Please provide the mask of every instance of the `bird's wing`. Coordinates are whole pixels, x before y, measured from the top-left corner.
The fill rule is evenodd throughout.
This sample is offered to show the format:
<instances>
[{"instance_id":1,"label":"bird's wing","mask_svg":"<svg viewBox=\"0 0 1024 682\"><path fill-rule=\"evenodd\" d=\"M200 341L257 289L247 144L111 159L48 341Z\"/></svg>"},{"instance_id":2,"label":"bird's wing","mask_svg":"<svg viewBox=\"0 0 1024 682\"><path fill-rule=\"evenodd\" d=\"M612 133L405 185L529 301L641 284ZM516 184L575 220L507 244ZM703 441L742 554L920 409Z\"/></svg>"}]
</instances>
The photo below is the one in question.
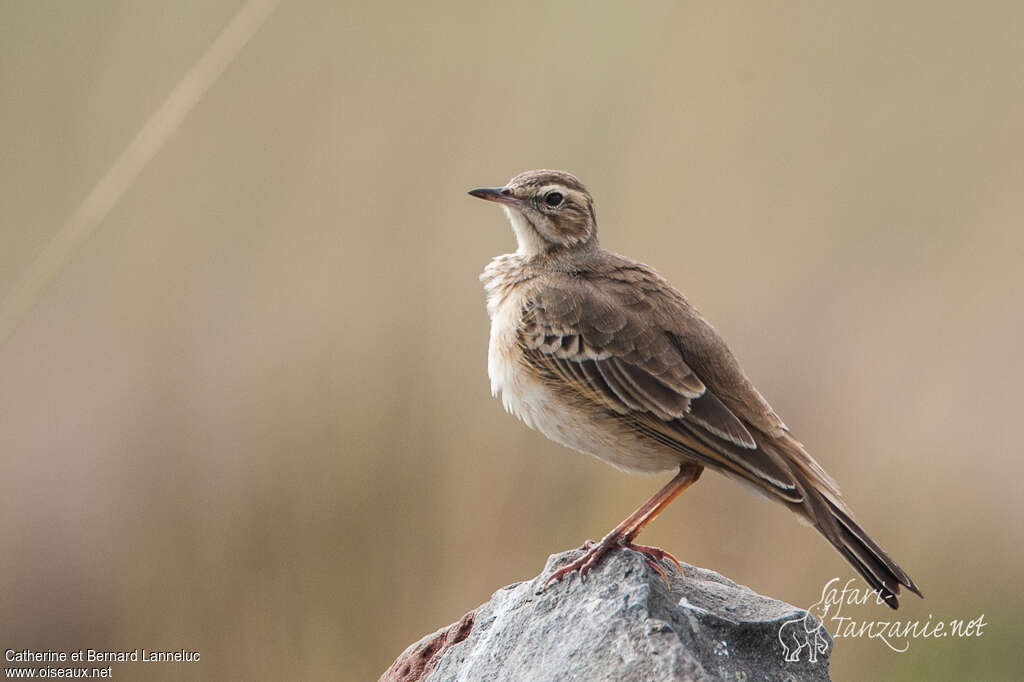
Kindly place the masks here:
<instances>
[{"instance_id":1,"label":"bird's wing","mask_svg":"<svg viewBox=\"0 0 1024 682\"><path fill-rule=\"evenodd\" d=\"M654 288L622 278L602 278L599 284L584 278L567 276L555 278L533 295L524 308L518 340L525 357L557 391L614 413L630 426L669 447L709 465L768 487L785 500L795 502L801 497L787 469L761 448L750 427L727 405L685 359L670 328L665 327Z\"/></svg>"}]
</instances>

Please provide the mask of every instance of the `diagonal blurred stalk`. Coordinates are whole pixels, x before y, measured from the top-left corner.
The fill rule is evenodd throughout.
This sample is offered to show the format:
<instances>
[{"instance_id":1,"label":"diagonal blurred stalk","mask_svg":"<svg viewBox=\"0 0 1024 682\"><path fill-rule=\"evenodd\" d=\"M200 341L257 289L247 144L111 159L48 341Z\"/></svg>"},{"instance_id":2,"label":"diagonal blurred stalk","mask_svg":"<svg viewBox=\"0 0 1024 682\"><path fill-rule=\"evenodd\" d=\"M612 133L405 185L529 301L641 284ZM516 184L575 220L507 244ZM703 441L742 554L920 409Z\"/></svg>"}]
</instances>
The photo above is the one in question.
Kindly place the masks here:
<instances>
[{"instance_id":1,"label":"diagonal blurred stalk","mask_svg":"<svg viewBox=\"0 0 1024 682\"><path fill-rule=\"evenodd\" d=\"M7 342L25 316L72 257L76 249L93 233L100 223L214 83L261 27L276 7L280 0L248 0L233 17L205 52L181 79L132 140L9 291L0 303L0 347Z\"/></svg>"}]
</instances>

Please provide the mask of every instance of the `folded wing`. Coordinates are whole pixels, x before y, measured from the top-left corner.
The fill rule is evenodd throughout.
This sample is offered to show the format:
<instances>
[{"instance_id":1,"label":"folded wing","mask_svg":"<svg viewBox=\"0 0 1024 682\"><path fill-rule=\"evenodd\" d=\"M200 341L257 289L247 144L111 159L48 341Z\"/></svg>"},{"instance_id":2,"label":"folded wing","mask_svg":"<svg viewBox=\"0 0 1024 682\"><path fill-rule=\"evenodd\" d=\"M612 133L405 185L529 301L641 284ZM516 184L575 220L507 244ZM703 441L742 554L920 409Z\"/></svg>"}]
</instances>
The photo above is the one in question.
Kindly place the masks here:
<instances>
[{"instance_id":1,"label":"folded wing","mask_svg":"<svg viewBox=\"0 0 1024 682\"><path fill-rule=\"evenodd\" d=\"M581 279L566 280L565 286L549 286L539 292L523 311L519 342L525 357L557 391L611 412L637 430L688 457L770 488L775 494L789 502L799 502L802 496L790 473L767 451L761 448L750 427L716 395L684 359L675 336L659 324L647 296L637 287L609 287L605 281L600 289Z\"/></svg>"}]
</instances>

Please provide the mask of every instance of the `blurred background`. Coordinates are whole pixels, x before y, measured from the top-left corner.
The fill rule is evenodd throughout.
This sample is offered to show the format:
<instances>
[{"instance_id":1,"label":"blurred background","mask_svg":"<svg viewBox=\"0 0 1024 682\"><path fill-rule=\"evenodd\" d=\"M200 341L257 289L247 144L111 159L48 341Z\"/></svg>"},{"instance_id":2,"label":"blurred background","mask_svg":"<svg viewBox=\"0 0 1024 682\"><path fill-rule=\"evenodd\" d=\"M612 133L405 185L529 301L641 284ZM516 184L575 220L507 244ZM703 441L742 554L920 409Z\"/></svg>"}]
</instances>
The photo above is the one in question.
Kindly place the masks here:
<instances>
[{"instance_id":1,"label":"blurred background","mask_svg":"<svg viewBox=\"0 0 1024 682\"><path fill-rule=\"evenodd\" d=\"M916 579L927 599L906 598L899 619L986 618L981 638L914 641L902 655L873 640L839 640L831 670L836 679L1008 679L1018 675L1024 569L1021 436L1024 251L1024 7L1017 3L541 3L337 3L285 3L257 22L190 110L64 259L52 262L21 312L5 307L11 329L0 347L0 647L196 650L203 656L197 667L114 665L119 679L375 679L408 644L473 609L501 586L537 575L548 555L601 536L670 477L631 476L550 442L512 419L490 395L486 371L488 323L478 274L491 257L515 248L500 210L464 195L470 187L501 184L521 170L546 166L576 172L596 197L602 245L651 264L688 295L726 338L757 385L818 460L839 480L860 521ZM13 297L100 180L243 7L240 1L173 3L22 1L0 8L0 299ZM787 513L717 475L707 475L645 531L642 539L774 597L810 607L829 578L853 574L830 545ZM846 615L889 620L887 608L858 607Z\"/></svg>"}]
</instances>

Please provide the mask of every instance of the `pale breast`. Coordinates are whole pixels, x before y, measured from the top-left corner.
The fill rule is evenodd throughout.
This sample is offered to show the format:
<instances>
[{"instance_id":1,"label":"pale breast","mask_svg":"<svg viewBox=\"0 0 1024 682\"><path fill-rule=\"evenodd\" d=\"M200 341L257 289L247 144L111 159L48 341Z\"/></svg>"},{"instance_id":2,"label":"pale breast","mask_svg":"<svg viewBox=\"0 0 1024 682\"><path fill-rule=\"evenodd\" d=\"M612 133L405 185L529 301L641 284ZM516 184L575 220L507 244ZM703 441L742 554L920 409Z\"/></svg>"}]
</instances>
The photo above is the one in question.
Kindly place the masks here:
<instances>
[{"instance_id":1,"label":"pale breast","mask_svg":"<svg viewBox=\"0 0 1024 682\"><path fill-rule=\"evenodd\" d=\"M515 280L509 270L513 264L503 260L515 257L503 256L492 262L481 278L486 284L491 325L488 358L488 371L493 396L500 396L505 409L555 442L596 457L626 471L651 472L664 471L676 468L681 460L677 453L624 426L617 418L599 409L585 409L564 399L539 377L535 370L526 364L518 340L523 308L528 302L533 289L528 280Z\"/></svg>"}]
</instances>

